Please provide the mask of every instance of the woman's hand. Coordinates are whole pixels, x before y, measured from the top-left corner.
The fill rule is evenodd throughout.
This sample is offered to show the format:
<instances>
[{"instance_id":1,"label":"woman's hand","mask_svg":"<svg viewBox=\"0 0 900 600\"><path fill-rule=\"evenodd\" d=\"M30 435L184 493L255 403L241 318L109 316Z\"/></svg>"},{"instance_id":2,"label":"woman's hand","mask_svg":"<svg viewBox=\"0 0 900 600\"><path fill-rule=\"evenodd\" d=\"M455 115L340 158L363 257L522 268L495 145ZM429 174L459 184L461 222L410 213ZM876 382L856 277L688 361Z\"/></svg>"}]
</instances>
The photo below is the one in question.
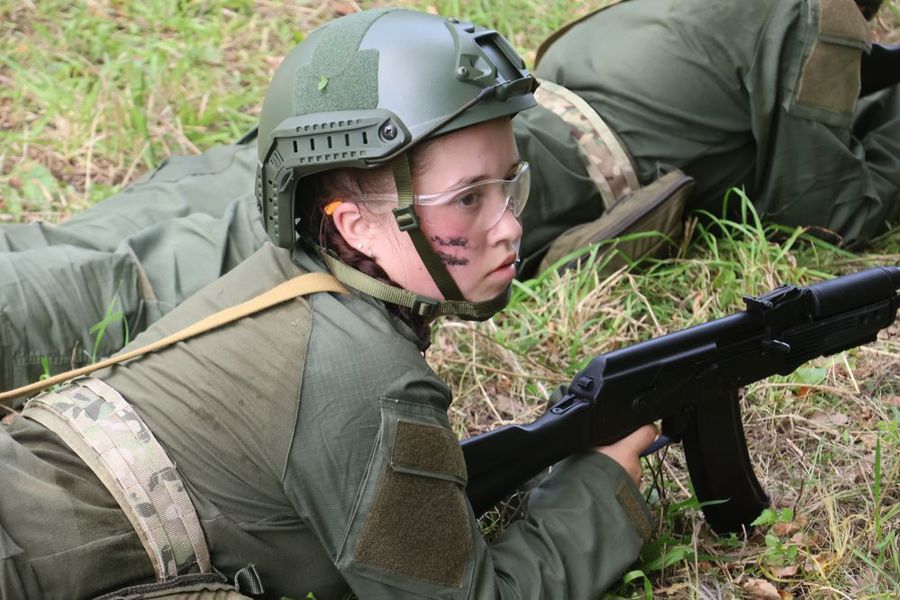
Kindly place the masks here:
<instances>
[{"instance_id":1,"label":"woman's hand","mask_svg":"<svg viewBox=\"0 0 900 600\"><path fill-rule=\"evenodd\" d=\"M658 430L653 424L644 426L620 440L608 446L596 446L594 451L607 455L620 464L634 481L636 485L640 486L642 470L640 460L640 454L657 438Z\"/></svg>"}]
</instances>

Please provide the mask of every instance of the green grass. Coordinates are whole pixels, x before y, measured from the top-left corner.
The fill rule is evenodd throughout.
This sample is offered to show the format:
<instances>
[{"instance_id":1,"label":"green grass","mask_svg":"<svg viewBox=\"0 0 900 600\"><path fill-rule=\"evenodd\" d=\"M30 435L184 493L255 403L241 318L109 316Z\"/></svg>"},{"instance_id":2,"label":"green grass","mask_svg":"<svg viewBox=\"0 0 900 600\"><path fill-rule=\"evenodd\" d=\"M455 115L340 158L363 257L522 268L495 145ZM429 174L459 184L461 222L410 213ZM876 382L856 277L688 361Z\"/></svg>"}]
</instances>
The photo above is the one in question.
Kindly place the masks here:
<instances>
[{"instance_id":1,"label":"green grass","mask_svg":"<svg viewBox=\"0 0 900 600\"><path fill-rule=\"evenodd\" d=\"M316 25L354 8L355 2L224 1L127 3L0 0L0 219L8 221L57 220L112 194L172 153L189 153L235 139L255 125L265 84L282 56ZM876 343L812 363L797 373L751 385L743 405L749 447L758 475L775 505L751 537L716 538L708 529L693 498L678 447L648 461L647 492L658 524L654 542L610 594L610 598L737 598L764 579L792 598L893 598L900 595L900 439L900 332L896 326ZM472 434L507 422L532 420L542 412L555 386L566 382L596 354L741 310L743 295L765 292L783 281L802 284L873 265L900 262L900 238L895 231L880 238L867 253L850 254L796 232L763 225L748 211L743 223L709 219L690 223L688 238L672 261L643 263L638 269L605 273L591 266L518 284L509 309L489 322L478 324L451 321L438 331L429 360L456 391L450 417L459 434ZM402 2L411 6L460 16L498 28L532 61L539 42L557 26L604 3L561 0ZM884 9L876 30L885 41L897 41L900 2L893 0ZM515 511L514 502L506 513L489 515L484 524L494 536Z\"/></svg>"}]
</instances>

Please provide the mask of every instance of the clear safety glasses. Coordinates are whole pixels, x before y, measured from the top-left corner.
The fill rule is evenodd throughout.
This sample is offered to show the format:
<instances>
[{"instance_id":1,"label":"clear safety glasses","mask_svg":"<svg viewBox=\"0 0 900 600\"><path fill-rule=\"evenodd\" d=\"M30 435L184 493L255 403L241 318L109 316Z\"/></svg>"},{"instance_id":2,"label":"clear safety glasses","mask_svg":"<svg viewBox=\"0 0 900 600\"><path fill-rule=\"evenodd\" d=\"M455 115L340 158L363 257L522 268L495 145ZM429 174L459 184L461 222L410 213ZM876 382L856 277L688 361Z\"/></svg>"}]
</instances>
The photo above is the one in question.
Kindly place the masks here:
<instances>
[{"instance_id":1,"label":"clear safety glasses","mask_svg":"<svg viewBox=\"0 0 900 600\"><path fill-rule=\"evenodd\" d=\"M485 179L462 187L433 194L414 195L414 199L419 217L428 224L440 224L449 230L464 231L485 231L496 225L501 219L508 207L516 218L520 216L528 198L530 187L530 170L527 162L522 161L517 164L513 175L507 179Z\"/></svg>"}]
</instances>

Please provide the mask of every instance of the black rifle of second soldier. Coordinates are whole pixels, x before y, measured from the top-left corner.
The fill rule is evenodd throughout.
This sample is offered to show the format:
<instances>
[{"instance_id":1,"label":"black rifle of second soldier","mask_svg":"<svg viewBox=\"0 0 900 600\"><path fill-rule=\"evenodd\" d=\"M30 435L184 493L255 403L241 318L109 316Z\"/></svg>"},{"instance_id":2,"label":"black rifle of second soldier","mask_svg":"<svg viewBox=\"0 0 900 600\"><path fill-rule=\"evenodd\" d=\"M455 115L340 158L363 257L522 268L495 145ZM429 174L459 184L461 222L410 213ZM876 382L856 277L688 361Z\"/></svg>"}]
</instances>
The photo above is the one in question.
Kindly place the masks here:
<instances>
[{"instance_id":1,"label":"black rifle of second soldier","mask_svg":"<svg viewBox=\"0 0 900 600\"><path fill-rule=\"evenodd\" d=\"M900 267L879 267L801 288L787 284L759 297L745 297L745 311L597 356L574 378L563 398L534 423L506 426L462 441L468 472L467 494L476 514L481 514L544 469L572 454L621 439L643 425L662 420L661 440L681 441L694 490L709 524L718 533L741 532L770 504L752 469L741 420L738 389L775 374L787 375L811 359L832 354L874 341L879 331L893 324L900 306Z\"/></svg>"}]
</instances>

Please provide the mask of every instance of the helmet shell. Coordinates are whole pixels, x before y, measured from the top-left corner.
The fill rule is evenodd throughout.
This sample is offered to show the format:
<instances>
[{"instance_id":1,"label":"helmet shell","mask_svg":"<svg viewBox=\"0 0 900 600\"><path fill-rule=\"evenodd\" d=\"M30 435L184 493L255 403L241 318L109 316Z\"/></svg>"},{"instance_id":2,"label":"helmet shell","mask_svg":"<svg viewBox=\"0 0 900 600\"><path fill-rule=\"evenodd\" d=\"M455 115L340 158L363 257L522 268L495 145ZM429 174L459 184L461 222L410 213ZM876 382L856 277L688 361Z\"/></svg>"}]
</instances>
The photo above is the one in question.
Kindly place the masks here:
<instances>
[{"instance_id":1,"label":"helmet shell","mask_svg":"<svg viewBox=\"0 0 900 600\"><path fill-rule=\"evenodd\" d=\"M300 178L321 171L344 167L373 168L435 136L503 116L510 116L535 104L532 93L537 84L508 42L498 32L466 22L404 9L378 9L341 17L314 31L287 55L268 88L260 118L256 196L268 235L278 246L292 247L295 236L294 190Z\"/></svg>"}]
</instances>

